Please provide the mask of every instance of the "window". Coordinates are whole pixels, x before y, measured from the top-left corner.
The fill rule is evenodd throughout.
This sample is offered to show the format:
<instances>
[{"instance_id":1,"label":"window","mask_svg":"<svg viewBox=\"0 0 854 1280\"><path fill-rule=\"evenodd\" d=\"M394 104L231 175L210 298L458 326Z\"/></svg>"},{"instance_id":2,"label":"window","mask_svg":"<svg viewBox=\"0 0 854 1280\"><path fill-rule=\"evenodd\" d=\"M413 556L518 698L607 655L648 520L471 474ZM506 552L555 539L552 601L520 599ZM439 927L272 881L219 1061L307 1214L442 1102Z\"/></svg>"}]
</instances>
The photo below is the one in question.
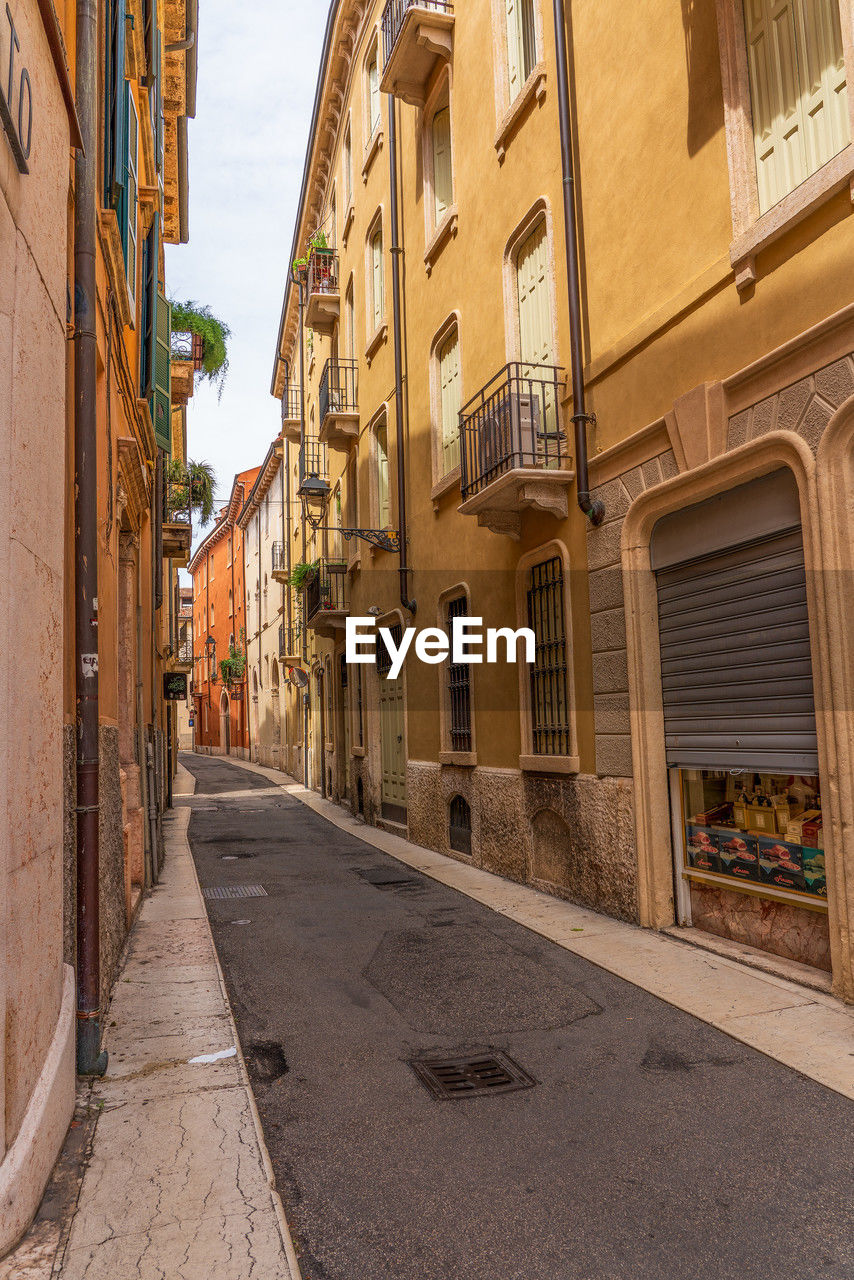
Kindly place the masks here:
<instances>
[{"instance_id":1,"label":"window","mask_svg":"<svg viewBox=\"0 0 854 1280\"><path fill-rule=\"evenodd\" d=\"M107 13L104 124L104 205L118 210L123 194L126 176L127 102L127 88L124 76L126 52L126 14L124 0L108 0Z\"/></svg>"},{"instance_id":2,"label":"window","mask_svg":"<svg viewBox=\"0 0 854 1280\"><path fill-rule=\"evenodd\" d=\"M456 325L442 342L437 351L439 394L439 420L441 447L441 472L446 475L454 471L460 464L459 412L461 405L461 390L458 331Z\"/></svg>"},{"instance_id":3,"label":"window","mask_svg":"<svg viewBox=\"0 0 854 1280\"><path fill-rule=\"evenodd\" d=\"M348 122L343 142L343 171L345 215L353 201L353 170L351 126Z\"/></svg>"},{"instance_id":4,"label":"window","mask_svg":"<svg viewBox=\"0 0 854 1280\"><path fill-rule=\"evenodd\" d=\"M384 275L382 227L380 224L370 237L369 269L370 275L372 332L376 332L381 325L384 312Z\"/></svg>"},{"instance_id":5,"label":"window","mask_svg":"<svg viewBox=\"0 0 854 1280\"><path fill-rule=\"evenodd\" d=\"M372 138L380 123L380 100L378 58L378 44L375 43L366 65L367 125L366 135L369 140Z\"/></svg>"},{"instance_id":6,"label":"window","mask_svg":"<svg viewBox=\"0 0 854 1280\"><path fill-rule=\"evenodd\" d=\"M382 529L391 528L391 510L389 478L388 436L387 423L384 418L377 426L374 433L375 447L377 498L377 509L378 527Z\"/></svg>"},{"instance_id":7,"label":"window","mask_svg":"<svg viewBox=\"0 0 854 1280\"><path fill-rule=\"evenodd\" d=\"M846 75L838 0L744 0L744 20L748 59L757 180L760 212L764 213L841 151L850 141Z\"/></svg>"},{"instance_id":8,"label":"window","mask_svg":"<svg viewBox=\"0 0 854 1280\"><path fill-rule=\"evenodd\" d=\"M156 325L157 315L157 271L159 250L157 240L158 220L156 215L142 244L142 267L139 346L140 372L140 391L142 399L151 397L155 388Z\"/></svg>"},{"instance_id":9,"label":"window","mask_svg":"<svg viewBox=\"0 0 854 1280\"><path fill-rule=\"evenodd\" d=\"M470 664L447 663L448 715L448 732L451 750L458 752L470 752L472 748ZM455 618L467 617L469 612L467 599L462 597L449 602L447 609L447 629L450 637Z\"/></svg>"},{"instance_id":10,"label":"window","mask_svg":"<svg viewBox=\"0 0 854 1280\"><path fill-rule=\"evenodd\" d=\"M127 169L126 181L122 204L123 217L121 218L128 286L132 310L135 305L136 291L137 253L138 172L138 151L139 129L137 110L130 84L126 82L128 134Z\"/></svg>"},{"instance_id":11,"label":"window","mask_svg":"<svg viewBox=\"0 0 854 1280\"><path fill-rule=\"evenodd\" d=\"M231 589L229 589L229 617L233 616L233 594Z\"/></svg>"},{"instance_id":12,"label":"window","mask_svg":"<svg viewBox=\"0 0 854 1280\"><path fill-rule=\"evenodd\" d=\"M359 747L364 747L364 724L363 701L363 665L358 665L356 669L356 714L357 736L357 743Z\"/></svg>"},{"instance_id":13,"label":"window","mask_svg":"<svg viewBox=\"0 0 854 1280\"><path fill-rule=\"evenodd\" d=\"M519 356L524 363L552 365L554 361L554 338L551 306L549 246L545 220L541 220L520 246L516 255L516 286L519 323Z\"/></svg>"},{"instance_id":14,"label":"window","mask_svg":"<svg viewBox=\"0 0 854 1280\"><path fill-rule=\"evenodd\" d=\"M449 807L449 845L452 850L468 855L472 853L471 842L471 810L467 801L462 796L458 795L453 798Z\"/></svg>"},{"instance_id":15,"label":"window","mask_svg":"<svg viewBox=\"0 0 854 1280\"><path fill-rule=\"evenodd\" d=\"M450 110L448 106L444 106L434 114L432 125L432 174L434 217L434 226L438 226L447 211L453 203Z\"/></svg>"},{"instance_id":16,"label":"window","mask_svg":"<svg viewBox=\"0 0 854 1280\"><path fill-rule=\"evenodd\" d=\"M337 245L337 204L334 192L331 198L329 216L329 244L334 249Z\"/></svg>"},{"instance_id":17,"label":"window","mask_svg":"<svg viewBox=\"0 0 854 1280\"><path fill-rule=\"evenodd\" d=\"M568 691L563 567L559 556L532 567L527 595L528 626L533 630L536 639L534 664L530 674L530 707L533 754L550 756L569 755L571 750L571 733Z\"/></svg>"},{"instance_id":18,"label":"window","mask_svg":"<svg viewBox=\"0 0 854 1280\"><path fill-rule=\"evenodd\" d=\"M521 90L537 63L534 0L506 0L509 95L511 103Z\"/></svg>"},{"instance_id":19,"label":"window","mask_svg":"<svg viewBox=\"0 0 854 1280\"><path fill-rule=\"evenodd\" d=\"M354 453L348 460L346 473L347 485L346 491L347 507L347 526L354 528L358 527L359 515L358 490L358 465L357 458Z\"/></svg>"},{"instance_id":20,"label":"window","mask_svg":"<svg viewBox=\"0 0 854 1280\"><path fill-rule=\"evenodd\" d=\"M210 622L212 628L215 621L215 614L214 605L215 604L211 603L210 608Z\"/></svg>"},{"instance_id":21,"label":"window","mask_svg":"<svg viewBox=\"0 0 854 1280\"><path fill-rule=\"evenodd\" d=\"M345 298L345 330L344 334L346 355L349 360L355 360L355 319L354 296L354 288L352 278L347 287Z\"/></svg>"}]
</instances>

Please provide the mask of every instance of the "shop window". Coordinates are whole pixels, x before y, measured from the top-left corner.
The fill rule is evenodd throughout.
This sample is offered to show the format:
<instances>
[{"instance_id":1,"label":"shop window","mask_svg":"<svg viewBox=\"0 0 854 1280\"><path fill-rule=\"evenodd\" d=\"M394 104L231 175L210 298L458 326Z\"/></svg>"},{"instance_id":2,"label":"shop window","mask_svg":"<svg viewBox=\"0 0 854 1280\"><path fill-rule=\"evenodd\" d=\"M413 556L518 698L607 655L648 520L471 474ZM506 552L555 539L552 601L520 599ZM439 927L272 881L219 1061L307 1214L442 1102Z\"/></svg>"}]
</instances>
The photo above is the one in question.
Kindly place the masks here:
<instances>
[{"instance_id":1,"label":"shop window","mask_svg":"<svg viewBox=\"0 0 854 1280\"><path fill-rule=\"evenodd\" d=\"M528 625L535 634L535 661L530 672L530 710L532 751L534 755L553 756L569 755L571 751L571 733L568 686L563 565L559 557L554 557L531 568L527 598Z\"/></svg>"},{"instance_id":2,"label":"shop window","mask_svg":"<svg viewBox=\"0 0 854 1280\"><path fill-rule=\"evenodd\" d=\"M451 750L459 752L470 752L472 748L471 701L471 668L468 663L456 664L449 662L447 666L448 732ZM455 618L467 617L469 612L468 601L464 596L449 602L447 609L447 628L450 636Z\"/></svg>"},{"instance_id":3,"label":"shop window","mask_svg":"<svg viewBox=\"0 0 854 1280\"><path fill-rule=\"evenodd\" d=\"M472 851L472 837L471 810L467 801L462 796L458 795L453 798L449 807L449 844L451 849L470 856Z\"/></svg>"}]
</instances>

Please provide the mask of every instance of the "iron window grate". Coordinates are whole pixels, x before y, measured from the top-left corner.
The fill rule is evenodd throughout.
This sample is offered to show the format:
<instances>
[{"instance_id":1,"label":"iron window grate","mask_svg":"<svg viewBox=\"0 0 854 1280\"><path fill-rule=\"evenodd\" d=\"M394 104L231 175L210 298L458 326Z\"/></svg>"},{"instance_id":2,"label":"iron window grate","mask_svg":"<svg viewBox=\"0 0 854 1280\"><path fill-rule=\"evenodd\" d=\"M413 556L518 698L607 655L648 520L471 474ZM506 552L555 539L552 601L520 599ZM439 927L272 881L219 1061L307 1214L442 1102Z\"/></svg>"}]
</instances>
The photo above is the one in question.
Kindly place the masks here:
<instances>
[{"instance_id":1,"label":"iron window grate","mask_svg":"<svg viewBox=\"0 0 854 1280\"><path fill-rule=\"evenodd\" d=\"M449 809L449 843L452 850L471 856L472 848L472 838L471 809L464 797L457 795L452 799Z\"/></svg>"},{"instance_id":2,"label":"iron window grate","mask_svg":"<svg viewBox=\"0 0 854 1280\"><path fill-rule=\"evenodd\" d=\"M472 750L470 674L471 670L469 663L459 664L449 663L447 670L451 750L468 753ZM468 601L464 596L449 602L447 610L447 623L449 635L452 635L454 618L468 617Z\"/></svg>"},{"instance_id":3,"label":"iron window grate","mask_svg":"<svg viewBox=\"0 0 854 1280\"><path fill-rule=\"evenodd\" d=\"M506 1093L532 1088L536 1082L514 1061L498 1050L487 1054L458 1058L411 1060L410 1065L421 1082L437 1100L449 1100Z\"/></svg>"},{"instance_id":4,"label":"iron window grate","mask_svg":"<svg viewBox=\"0 0 854 1280\"><path fill-rule=\"evenodd\" d=\"M535 661L531 671L531 717L534 754L549 756L569 755L571 750L567 669L563 568L560 558L556 557L532 567L528 597L528 624L535 636Z\"/></svg>"},{"instance_id":5,"label":"iron window grate","mask_svg":"<svg viewBox=\"0 0 854 1280\"><path fill-rule=\"evenodd\" d=\"M265 888L259 884L249 884L245 885L225 886L215 886L203 888L203 894L206 900L218 900L256 898L268 896Z\"/></svg>"}]
</instances>

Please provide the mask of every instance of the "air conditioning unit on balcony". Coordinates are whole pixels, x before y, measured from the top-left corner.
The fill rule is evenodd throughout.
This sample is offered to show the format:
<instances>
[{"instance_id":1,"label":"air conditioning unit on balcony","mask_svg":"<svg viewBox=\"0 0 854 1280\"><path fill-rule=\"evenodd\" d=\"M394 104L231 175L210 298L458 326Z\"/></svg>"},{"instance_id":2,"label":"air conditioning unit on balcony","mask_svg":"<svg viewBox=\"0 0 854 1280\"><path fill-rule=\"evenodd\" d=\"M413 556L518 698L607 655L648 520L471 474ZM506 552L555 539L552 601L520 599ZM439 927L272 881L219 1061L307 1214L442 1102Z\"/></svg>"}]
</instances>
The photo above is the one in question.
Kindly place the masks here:
<instances>
[{"instance_id":1,"label":"air conditioning unit on balcony","mask_svg":"<svg viewBox=\"0 0 854 1280\"><path fill-rule=\"evenodd\" d=\"M511 393L502 399L500 403L485 411L478 425L479 474L485 477L513 466L535 466L537 458L537 444L540 422L540 403L538 397L528 394Z\"/></svg>"}]
</instances>

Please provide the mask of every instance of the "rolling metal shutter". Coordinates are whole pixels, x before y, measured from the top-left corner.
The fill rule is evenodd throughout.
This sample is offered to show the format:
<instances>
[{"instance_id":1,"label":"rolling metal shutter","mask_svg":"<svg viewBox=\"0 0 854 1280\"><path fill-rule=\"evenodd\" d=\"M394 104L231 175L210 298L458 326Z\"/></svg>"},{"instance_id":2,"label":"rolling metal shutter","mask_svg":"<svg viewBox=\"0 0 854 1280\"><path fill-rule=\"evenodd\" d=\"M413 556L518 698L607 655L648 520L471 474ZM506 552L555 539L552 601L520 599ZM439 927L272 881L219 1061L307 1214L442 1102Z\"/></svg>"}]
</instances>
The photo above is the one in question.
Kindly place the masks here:
<instances>
[{"instance_id":1,"label":"rolling metal shutter","mask_svg":"<svg viewBox=\"0 0 854 1280\"><path fill-rule=\"evenodd\" d=\"M687 560L685 547L682 562L656 567L667 763L687 768L746 768L774 772L819 772L802 532L798 525ZM716 510L706 511L713 525L697 534L706 542L719 540L729 522L729 541L739 537L739 523L727 494ZM763 480L751 494L744 485L737 504L750 524L774 522L761 512L770 486ZM791 511L782 510L776 517L791 526ZM696 522L707 503L692 509ZM715 539L715 522L722 533Z\"/></svg>"}]
</instances>

